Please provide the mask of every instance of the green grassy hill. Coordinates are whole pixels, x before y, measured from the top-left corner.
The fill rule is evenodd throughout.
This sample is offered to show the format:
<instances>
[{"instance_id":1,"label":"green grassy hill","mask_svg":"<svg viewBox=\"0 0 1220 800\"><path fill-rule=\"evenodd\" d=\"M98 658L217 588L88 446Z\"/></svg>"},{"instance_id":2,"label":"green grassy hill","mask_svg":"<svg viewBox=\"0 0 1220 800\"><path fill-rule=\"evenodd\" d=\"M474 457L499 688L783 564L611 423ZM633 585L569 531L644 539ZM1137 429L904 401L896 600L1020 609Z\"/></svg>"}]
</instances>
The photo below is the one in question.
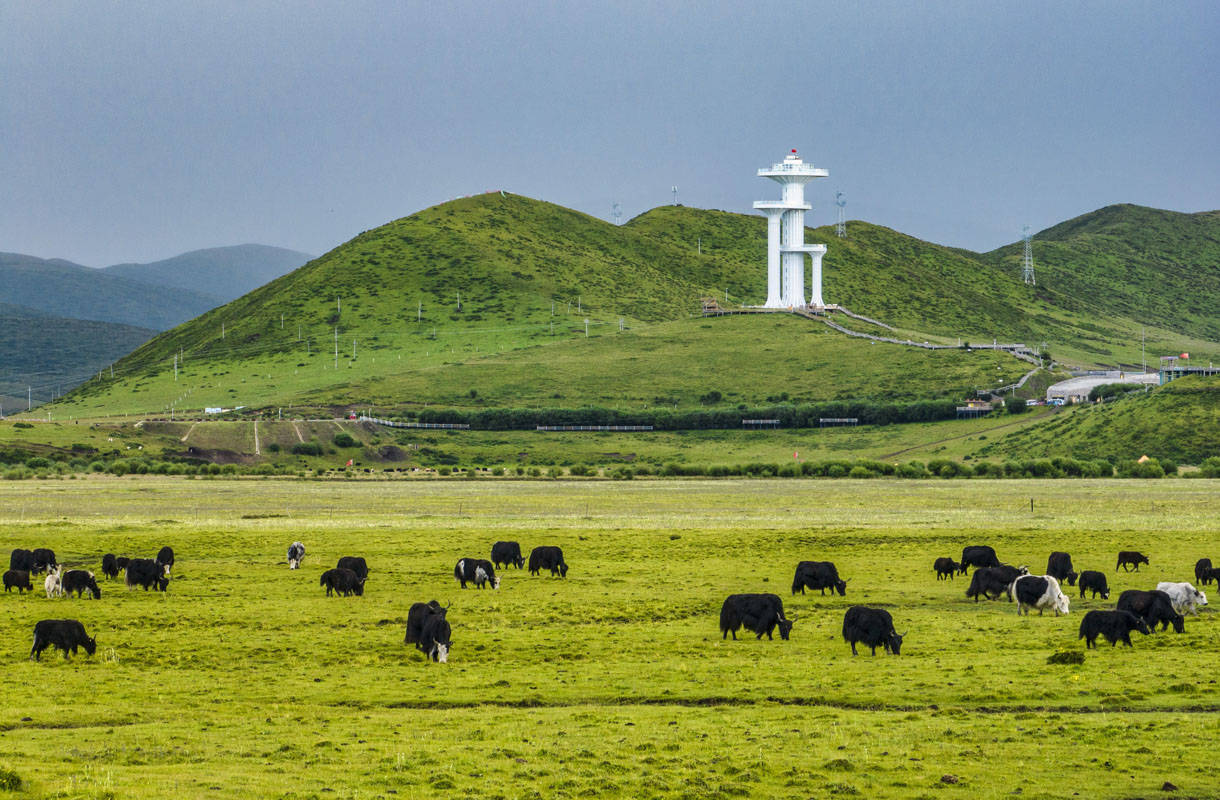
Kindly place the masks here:
<instances>
[{"instance_id":1,"label":"green grassy hill","mask_svg":"<svg viewBox=\"0 0 1220 800\"><path fill-rule=\"evenodd\" d=\"M1142 455L1170 458L1175 462L1197 464L1207 458L1220 455L1220 378L1193 377L1180 379L1144 394L1135 394L1099 405L1088 406L1058 416L1046 425L1022 428L979 449L975 455L982 457L1013 456L1028 457L1032 454L1086 458L1138 459Z\"/></svg>"},{"instance_id":2,"label":"green grassy hill","mask_svg":"<svg viewBox=\"0 0 1220 800\"><path fill-rule=\"evenodd\" d=\"M1046 229L1035 236L1033 248L1038 285L1034 295L1052 306L1100 322L1099 333L1114 328L1114 320L1129 320L1214 343L1220 338L1220 211L1187 214L1132 205L1112 205ZM1019 276L1023 247L1018 243L985 254L982 258L1008 275ZM1169 353L1189 348L1167 348Z\"/></svg>"},{"instance_id":3,"label":"green grassy hill","mask_svg":"<svg viewBox=\"0 0 1220 800\"><path fill-rule=\"evenodd\" d=\"M591 404L638 408L664 401L695 407L712 388L728 403L756 403L783 394L812 399L946 397L1007 382L1028 369L1019 361L964 352L936 353L842 337L811 321L771 315L712 320L697 317L702 296L749 304L763 300L765 231L760 217L671 206L655 209L621 226L518 195L491 193L445 203L364 233L307 265L144 344L118 365L115 380L91 381L65 400L63 414L156 413L168 408L374 405L389 408L440 404L581 406ZM848 239L836 239L827 228L810 231L806 240L828 242L825 298L899 327L901 339L1047 342L1055 354L1089 364L1139 361L1138 318L1076 313L1041 284L1036 290L1019 283L1017 272L983 256L923 242L882 227L851 222ZM1199 354L1220 353L1217 343L1151 326L1150 353L1161 340ZM1209 329L1185 325L1199 337Z\"/></svg>"}]
</instances>

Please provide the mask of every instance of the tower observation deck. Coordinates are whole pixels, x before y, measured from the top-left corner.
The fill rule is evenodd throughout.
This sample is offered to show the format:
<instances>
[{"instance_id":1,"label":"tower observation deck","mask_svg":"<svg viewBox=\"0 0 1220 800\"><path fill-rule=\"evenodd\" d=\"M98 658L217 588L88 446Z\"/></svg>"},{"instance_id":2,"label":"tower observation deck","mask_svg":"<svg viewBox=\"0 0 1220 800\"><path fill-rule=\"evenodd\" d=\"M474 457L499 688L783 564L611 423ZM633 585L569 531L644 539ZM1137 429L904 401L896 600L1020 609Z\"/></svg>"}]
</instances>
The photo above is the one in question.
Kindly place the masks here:
<instances>
[{"instance_id":1,"label":"tower observation deck","mask_svg":"<svg viewBox=\"0 0 1220 800\"><path fill-rule=\"evenodd\" d=\"M781 184L781 200L756 201L752 206L768 217L768 292L764 308L821 308L825 306L821 294L821 260L827 249L823 244L804 244L804 214L812 207L804 201L804 185L815 178L828 177L829 172L802 161L794 148L782 162L758 170L758 176L773 179ZM810 299L806 302L804 291L804 266L806 253L812 260Z\"/></svg>"}]
</instances>

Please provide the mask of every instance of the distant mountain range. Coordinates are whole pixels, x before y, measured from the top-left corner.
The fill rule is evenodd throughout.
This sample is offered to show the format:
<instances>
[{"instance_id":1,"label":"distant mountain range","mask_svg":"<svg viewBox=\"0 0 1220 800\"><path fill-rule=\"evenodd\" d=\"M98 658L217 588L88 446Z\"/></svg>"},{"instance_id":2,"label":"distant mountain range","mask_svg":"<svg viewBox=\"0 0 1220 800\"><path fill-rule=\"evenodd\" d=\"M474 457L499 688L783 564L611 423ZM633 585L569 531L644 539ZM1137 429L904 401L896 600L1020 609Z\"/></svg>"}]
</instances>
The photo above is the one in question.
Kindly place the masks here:
<instances>
[{"instance_id":1,"label":"distant mountain range","mask_svg":"<svg viewBox=\"0 0 1220 800\"><path fill-rule=\"evenodd\" d=\"M311 258L305 253L260 245L241 245L188 252L172 258L147 264L121 264L101 269L94 269L60 259L44 259L27 255L0 252L0 303L6 303L63 317L125 324L164 331L243 295L265 283L299 267Z\"/></svg>"},{"instance_id":2,"label":"distant mountain range","mask_svg":"<svg viewBox=\"0 0 1220 800\"><path fill-rule=\"evenodd\" d=\"M255 244L242 245L192 251L172 258L145 264L124 263L107 267L102 271L107 275L194 292L217 299L216 305L235 299L301 266L313 257L307 254L287 249Z\"/></svg>"},{"instance_id":3,"label":"distant mountain range","mask_svg":"<svg viewBox=\"0 0 1220 800\"><path fill-rule=\"evenodd\" d=\"M16 403L24 407L31 387L36 404L66 390L131 351L159 332L176 326L244 294L299 267L311 258L305 253L261 245L243 245L194 251L150 264L119 264L99 270L63 260L0 252L0 400L7 410Z\"/></svg>"}]
</instances>

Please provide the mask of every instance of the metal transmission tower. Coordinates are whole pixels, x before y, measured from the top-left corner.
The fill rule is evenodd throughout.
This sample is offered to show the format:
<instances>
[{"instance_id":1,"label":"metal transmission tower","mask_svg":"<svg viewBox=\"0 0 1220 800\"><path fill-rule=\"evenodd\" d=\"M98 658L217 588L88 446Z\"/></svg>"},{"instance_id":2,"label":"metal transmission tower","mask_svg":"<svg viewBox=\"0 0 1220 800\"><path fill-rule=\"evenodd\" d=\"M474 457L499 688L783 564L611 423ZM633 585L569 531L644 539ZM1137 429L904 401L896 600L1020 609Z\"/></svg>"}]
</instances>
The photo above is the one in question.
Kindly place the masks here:
<instances>
[{"instance_id":1,"label":"metal transmission tower","mask_svg":"<svg viewBox=\"0 0 1220 800\"><path fill-rule=\"evenodd\" d=\"M835 203L838 208L838 214L836 228L836 233L839 238L846 238L845 215L844 210L846 203L842 192L836 192L836 199Z\"/></svg>"},{"instance_id":2,"label":"metal transmission tower","mask_svg":"<svg viewBox=\"0 0 1220 800\"><path fill-rule=\"evenodd\" d=\"M671 186L671 190L673 197L673 205L678 205L678 187L675 185Z\"/></svg>"},{"instance_id":3,"label":"metal transmission tower","mask_svg":"<svg viewBox=\"0 0 1220 800\"><path fill-rule=\"evenodd\" d=\"M622 215L621 204L616 201L612 203L611 216L615 225L621 225L621 219Z\"/></svg>"},{"instance_id":4,"label":"metal transmission tower","mask_svg":"<svg viewBox=\"0 0 1220 800\"><path fill-rule=\"evenodd\" d=\"M1032 252L1032 237L1029 226L1027 224L1023 229L1024 248L1022 265L1023 267L1023 280L1025 284L1033 286L1036 284Z\"/></svg>"}]
</instances>

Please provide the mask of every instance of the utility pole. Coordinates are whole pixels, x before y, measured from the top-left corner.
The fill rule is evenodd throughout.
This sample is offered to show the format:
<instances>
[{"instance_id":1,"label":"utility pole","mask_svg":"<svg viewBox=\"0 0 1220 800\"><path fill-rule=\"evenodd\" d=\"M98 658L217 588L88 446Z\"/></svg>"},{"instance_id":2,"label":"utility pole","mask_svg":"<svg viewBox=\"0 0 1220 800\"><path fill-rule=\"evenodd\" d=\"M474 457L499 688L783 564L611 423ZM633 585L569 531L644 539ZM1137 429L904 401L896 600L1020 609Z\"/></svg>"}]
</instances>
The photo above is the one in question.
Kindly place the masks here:
<instances>
[{"instance_id":1,"label":"utility pole","mask_svg":"<svg viewBox=\"0 0 1220 800\"><path fill-rule=\"evenodd\" d=\"M302 325L298 324L298 336L297 341L300 342L302 333L301 332L301 326Z\"/></svg>"},{"instance_id":2,"label":"utility pole","mask_svg":"<svg viewBox=\"0 0 1220 800\"><path fill-rule=\"evenodd\" d=\"M178 379L178 354L175 354L174 359L174 378L176 382Z\"/></svg>"},{"instance_id":3,"label":"utility pole","mask_svg":"<svg viewBox=\"0 0 1220 800\"><path fill-rule=\"evenodd\" d=\"M337 325L334 330L334 365L337 369L338 346L337 348Z\"/></svg>"},{"instance_id":4,"label":"utility pole","mask_svg":"<svg viewBox=\"0 0 1220 800\"><path fill-rule=\"evenodd\" d=\"M1141 326L1141 358L1143 371L1146 372L1145 336L1145 330L1144 326Z\"/></svg>"},{"instance_id":5,"label":"utility pole","mask_svg":"<svg viewBox=\"0 0 1220 800\"><path fill-rule=\"evenodd\" d=\"M585 337L588 338L588 333L589 319L585 318L584 322L585 328Z\"/></svg>"},{"instance_id":6,"label":"utility pole","mask_svg":"<svg viewBox=\"0 0 1220 800\"><path fill-rule=\"evenodd\" d=\"M337 304L337 313L341 314L341 297L337 296L336 300Z\"/></svg>"},{"instance_id":7,"label":"utility pole","mask_svg":"<svg viewBox=\"0 0 1220 800\"><path fill-rule=\"evenodd\" d=\"M422 300L418 301L417 314L417 323L422 321Z\"/></svg>"},{"instance_id":8,"label":"utility pole","mask_svg":"<svg viewBox=\"0 0 1220 800\"><path fill-rule=\"evenodd\" d=\"M281 329L285 328L284 327L284 315L282 312L281 317Z\"/></svg>"},{"instance_id":9,"label":"utility pole","mask_svg":"<svg viewBox=\"0 0 1220 800\"><path fill-rule=\"evenodd\" d=\"M27 385L28 397L28 406L27 410L32 410L32 388Z\"/></svg>"},{"instance_id":10,"label":"utility pole","mask_svg":"<svg viewBox=\"0 0 1220 800\"><path fill-rule=\"evenodd\" d=\"M354 336L352 346L352 358L354 359L356 358L357 348L356 339Z\"/></svg>"},{"instance_id":11,"label":"utility pole","mask_svg":"<svg viewBox=\"0 0 1220 800\"><path fill-rule=\"evenodd\" d=\"M222 340L225 338L226 334L225 327L225 323L222 322Z\"/></svg>"}]
</instances>

